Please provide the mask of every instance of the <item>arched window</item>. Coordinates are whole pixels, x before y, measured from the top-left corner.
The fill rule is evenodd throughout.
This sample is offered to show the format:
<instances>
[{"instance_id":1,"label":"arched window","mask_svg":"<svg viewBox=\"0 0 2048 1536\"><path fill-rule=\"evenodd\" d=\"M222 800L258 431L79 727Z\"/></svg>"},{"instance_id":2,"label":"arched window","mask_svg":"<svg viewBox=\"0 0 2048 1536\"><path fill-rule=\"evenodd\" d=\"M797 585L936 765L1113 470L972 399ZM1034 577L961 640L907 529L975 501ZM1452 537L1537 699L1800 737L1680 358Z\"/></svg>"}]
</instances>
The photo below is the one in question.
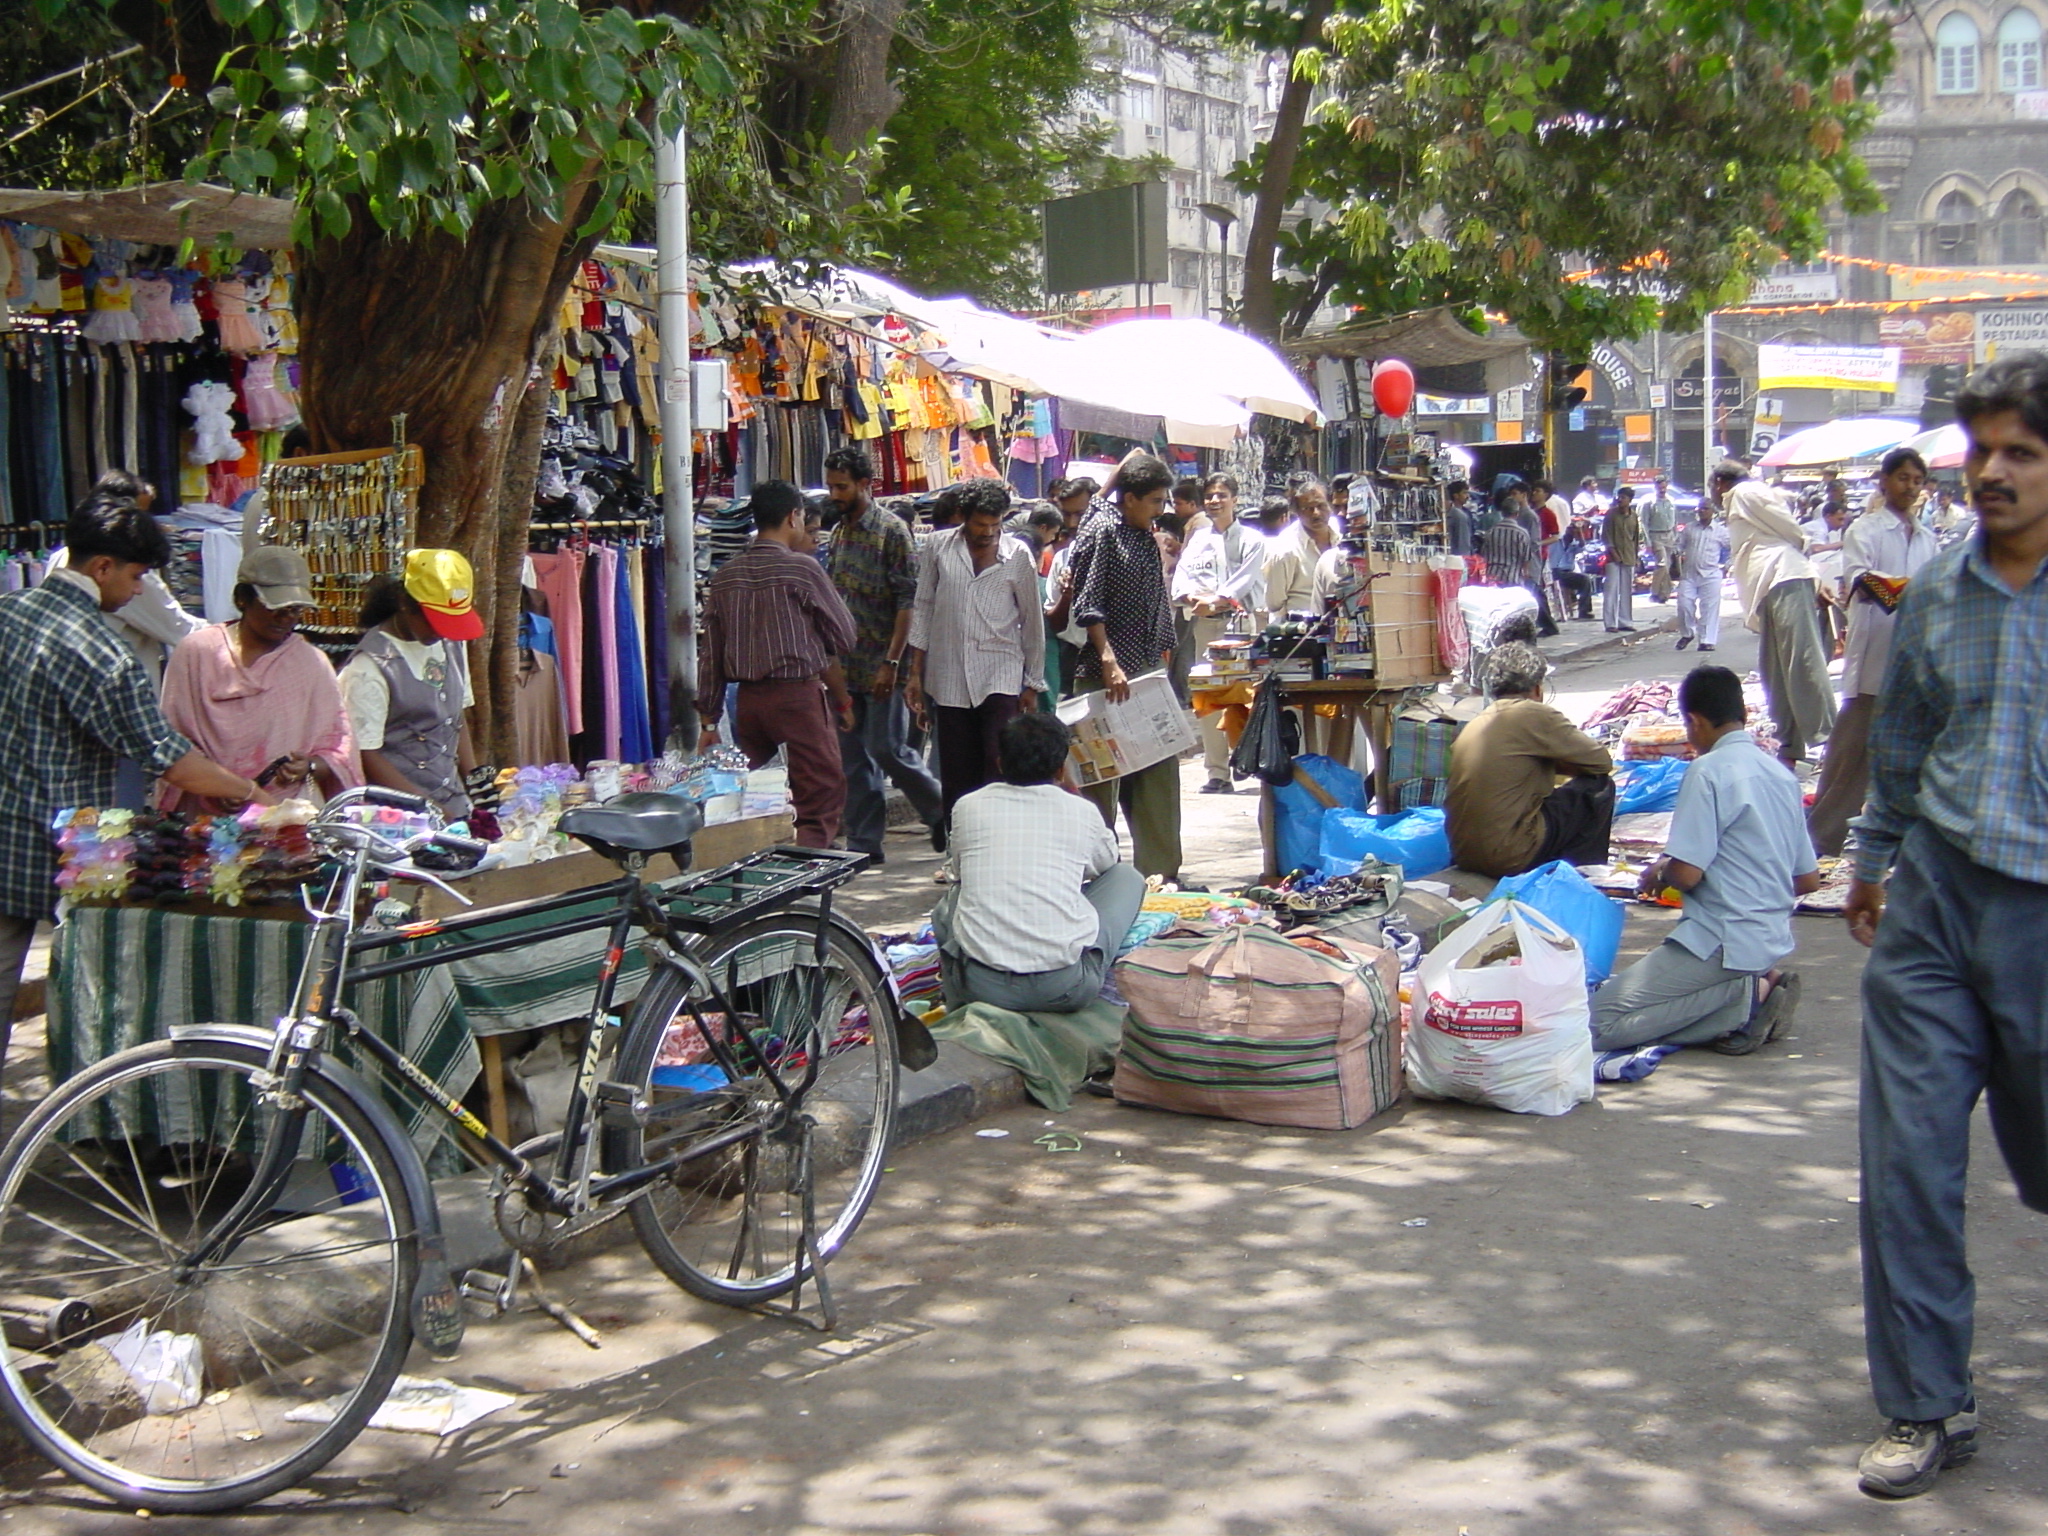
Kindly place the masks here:
<instances>
[{"instance_id":1,"label":"arched window","mask_svg":"<svg viewBox=\"0 0 2048 1536\"><path fill-rule=\"evenodd\" d=\"M1974 263L1978 258L1979 206L1963 191L1950 191L1937 204L1930 257L1939 264L1952 265Z\"/></svg>"},{"instance_id":2,"label":"arched window","mask_svg":"<svg viewBox=\"0 0 2048 1536\"><path fill-rule=\"evenodd\" d=\"M1976 25L1967 15L1957 12L1945 17L1936 31L1936 92L1942 95L1976 94L1979 90L1979 64L1980 38Z\"/></svg>"},{"instance_id":3,"label":"arched window","mask_svg":"<svg viewBox=\"0 0 2048 1536\"><path fill-rule=\"evenodd\" d=\"M2033 195L2022 189L2007 194L1999 206L1997 216L1999 259L2003 262L2027 265L2041 264L2044 259L2044 230L2041 206Z\"/></svg>"},{"instance_id":4,"label":"arched window","mask_svg":"<svg viewBox=\"0 0 2048 1536\"><path fill-rule=\"evenodd\" d=\"M2009 93L2035 90L2041 87L2042 23L2031 11L2015 9L2006 14L1998 28L1998 83L2000 91Z\"/></svg>"}]
</instances>

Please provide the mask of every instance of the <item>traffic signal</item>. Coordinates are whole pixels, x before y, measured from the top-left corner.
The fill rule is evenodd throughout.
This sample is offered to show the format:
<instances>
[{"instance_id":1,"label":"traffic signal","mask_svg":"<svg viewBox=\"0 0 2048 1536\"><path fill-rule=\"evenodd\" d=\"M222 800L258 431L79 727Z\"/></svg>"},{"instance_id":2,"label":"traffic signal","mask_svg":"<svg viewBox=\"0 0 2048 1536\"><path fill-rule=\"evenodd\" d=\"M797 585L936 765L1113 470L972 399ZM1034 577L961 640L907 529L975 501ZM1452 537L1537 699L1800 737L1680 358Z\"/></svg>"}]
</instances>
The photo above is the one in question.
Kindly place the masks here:
<instances>
[{"instance_id":1,"label":"traffic signal","mask_svg":"<svg viewBox=\"0 0 2048 1536\"><path fill-rule=\"evenodd\" d=\"M1547 375L1548 394L1547 407L1554 412L1568 412L1582 406L1589 397L1591 384L1590 367L1582 362L1554 366Z\"/></svg>"},{"instance_id":2,"label":"traffic signal","mask_svg":"<svg viewBox=\"0 0 2048 1536\"><path fill-rule=\"evenodd\" d=\"M1940 364L1929 368L1925 385L1925 395L1921 413L1922 425L1930 428L1955 420L1954 398L1965 379L1967 368L1956 364Z\"/></svg>"}]
</instances>

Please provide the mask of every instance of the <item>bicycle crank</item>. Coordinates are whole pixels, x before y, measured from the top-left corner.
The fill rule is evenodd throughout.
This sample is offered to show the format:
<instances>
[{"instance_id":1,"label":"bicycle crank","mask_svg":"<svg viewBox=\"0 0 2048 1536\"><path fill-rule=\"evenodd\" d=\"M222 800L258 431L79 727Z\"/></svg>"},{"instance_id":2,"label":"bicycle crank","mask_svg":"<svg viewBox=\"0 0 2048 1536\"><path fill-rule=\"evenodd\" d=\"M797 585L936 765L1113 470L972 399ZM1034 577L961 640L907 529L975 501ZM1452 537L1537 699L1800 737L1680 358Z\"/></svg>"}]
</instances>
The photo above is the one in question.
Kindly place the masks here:
<instances>
[{"instance_id":1,"label":"bicycle crank","mask_svg":"<svg viewBox=\"0 0 2048 1536\"><path fill-rule=\"evenodd\" d=\"M536 1207L522 1188L508 1181L502 1171L493 1177L492 1206L496 1229L514 1251L532 1258L539 1267L553 1267L566 1260L568 1247L578 1239L617 1220L632 1204L626 1199L575 1215L564 1215ZM513 1149L531 1164L552 1157L559 1147L562 1136L557 1132L532 1138Z\"/></svg>"}]
</instances>

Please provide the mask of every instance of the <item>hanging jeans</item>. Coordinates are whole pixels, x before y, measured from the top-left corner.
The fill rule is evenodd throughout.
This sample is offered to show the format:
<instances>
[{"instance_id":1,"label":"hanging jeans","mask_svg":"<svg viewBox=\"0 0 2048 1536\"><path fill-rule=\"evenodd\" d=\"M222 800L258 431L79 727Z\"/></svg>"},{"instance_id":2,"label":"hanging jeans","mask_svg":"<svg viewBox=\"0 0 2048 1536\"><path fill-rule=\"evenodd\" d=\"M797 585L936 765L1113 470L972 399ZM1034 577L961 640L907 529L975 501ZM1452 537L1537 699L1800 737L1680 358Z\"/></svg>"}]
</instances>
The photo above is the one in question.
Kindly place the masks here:
<instances>
[{"instance_id":1,"label":"hanging jeans","mask_svg":"<svg viewBox=\"0 0 2048 1536\"><path fill-rule=\"evenodd\" d=\"M848 849L880 856L887 825L885 777L903 792L927 827L941 826L942 798L939 784L907 745L907 713L899 691L881 700L864 691L853 695L855 721L853 730L840 733L842 764L846 782L845 835Z\"/></svg>"}]
</instances>

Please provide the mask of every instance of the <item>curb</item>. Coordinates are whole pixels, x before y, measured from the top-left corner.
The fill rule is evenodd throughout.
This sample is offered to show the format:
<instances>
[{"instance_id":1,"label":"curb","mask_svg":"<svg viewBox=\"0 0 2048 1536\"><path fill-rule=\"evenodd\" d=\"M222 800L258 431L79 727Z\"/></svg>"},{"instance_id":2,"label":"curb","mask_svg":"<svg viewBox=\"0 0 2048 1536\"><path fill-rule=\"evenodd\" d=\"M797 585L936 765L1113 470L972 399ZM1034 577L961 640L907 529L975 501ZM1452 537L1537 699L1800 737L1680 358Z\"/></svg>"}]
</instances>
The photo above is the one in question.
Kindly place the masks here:
<instances>
[{"instance_id":1,"label":"curb","mask_svg":"<svg viewBox=\"0 0 2048 1536\"><path fill-rule=\"evenodd\" d=\"M1635 634L1602 634L1598 639L1568 648L1543 653L1553 665L1576 662L1613 651L1652 635L1677 633L1676 615L1665 617L1652 626L1639 628Z\"/></svg>"}]
</instances>

